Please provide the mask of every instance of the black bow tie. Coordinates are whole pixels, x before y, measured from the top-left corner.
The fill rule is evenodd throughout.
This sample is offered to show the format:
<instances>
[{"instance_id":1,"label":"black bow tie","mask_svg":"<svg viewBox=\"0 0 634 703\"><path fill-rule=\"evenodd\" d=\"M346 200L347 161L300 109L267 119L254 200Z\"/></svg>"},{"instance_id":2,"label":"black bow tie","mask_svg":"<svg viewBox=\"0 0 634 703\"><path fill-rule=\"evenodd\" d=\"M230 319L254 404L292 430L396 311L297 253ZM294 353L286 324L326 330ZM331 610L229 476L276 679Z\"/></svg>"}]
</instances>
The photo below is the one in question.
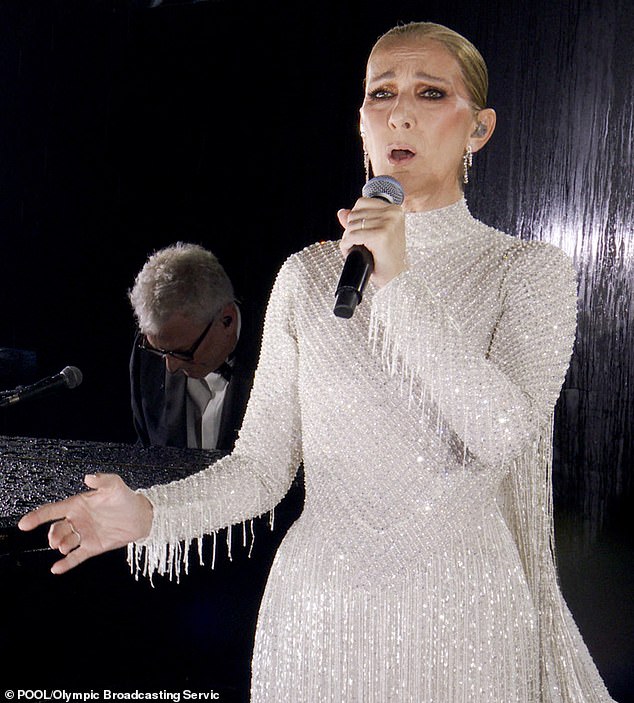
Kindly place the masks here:
<instances>
[{"instance_id":1,"label":"black bow tie","mask_svg":"<svg viewBox=\"0 0 634 703\"><path fill-rule=\"evenodd\" d=\"M233 367L229 363L225 361L215 371L215 373L220 374L228 383L231 379L233 371Z\"/></svg>"}]
</instances>

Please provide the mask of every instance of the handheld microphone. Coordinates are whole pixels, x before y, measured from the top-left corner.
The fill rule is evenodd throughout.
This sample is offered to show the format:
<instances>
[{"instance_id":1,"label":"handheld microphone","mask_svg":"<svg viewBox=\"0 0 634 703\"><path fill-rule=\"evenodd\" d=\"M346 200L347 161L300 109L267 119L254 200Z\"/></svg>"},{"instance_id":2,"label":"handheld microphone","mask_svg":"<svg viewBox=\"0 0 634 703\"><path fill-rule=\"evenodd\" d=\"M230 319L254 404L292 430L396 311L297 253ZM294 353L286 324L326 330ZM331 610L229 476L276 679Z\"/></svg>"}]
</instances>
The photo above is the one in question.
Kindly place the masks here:
<instances>
[{"instance_id":1,"label":"handheld microphone","mask_svg":"<svg viewBox=\"0 0 634 703\"><path fill-rule=\"evenodd\" d=\"M67 366L59 373L27 386L21 387L19 386L14 390L4 394L0 401L0 407L6 407L42 394L48 393L64 387L71 389L80 385L83 379L83 374L77 367L71 366Z\"/></svg>"},{"instance_id":2,"label":"handheld microphone","mask_svg":"<svg viewBox=\"0 0 634 703\"><path fill-rule=\"evenodd\" d=\"M338 284L335 295L336 299L334 310L336 316L348 319L352 316L357 305L362 299L363 293L374 268L374 260L371 252L364 245L354 245L348 252ZM389 176L378 176L368 180L362 190L362 197L378 198L392 204L401 205L404 199L404 190L397 180Z\"/></svg>"}]
</instances>

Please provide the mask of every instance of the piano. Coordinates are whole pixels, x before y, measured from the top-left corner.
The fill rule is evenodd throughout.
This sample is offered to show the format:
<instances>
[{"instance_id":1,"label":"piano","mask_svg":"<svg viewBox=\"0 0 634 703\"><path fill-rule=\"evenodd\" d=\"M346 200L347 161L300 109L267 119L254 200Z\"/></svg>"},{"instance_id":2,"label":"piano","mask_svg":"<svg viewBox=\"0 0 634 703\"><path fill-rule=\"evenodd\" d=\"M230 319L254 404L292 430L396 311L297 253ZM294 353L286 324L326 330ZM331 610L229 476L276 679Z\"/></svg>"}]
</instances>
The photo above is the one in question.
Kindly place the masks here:
<instances>
[{"instance_id":1,"label":"piano","mask_svg":"<svg viewBox=\"0 0 634 703\"><path fill-rule=\"evenodd\" d=\"M127 444L71 440L0 436L0 679L6 688L97 692L103 701L106 690L126 693L173 692L215 693L223 703L248 703L251 654L258 608L276 548L303 506L303 483L300 472L287 496L275 510L275 527L270 530L268 515L254 520L255 541L251 553L234 534L231 558L220 534L214 568L191 557L188 575L181 575L179 584L164 577L134 579L127 564L125 547L89 560L62 576L53 576L48 570L59 554L47 548L47 526L26 534L15 526L24 513L46 502L60 500L86 488L82 479L87 472L116 472L134 489L185 477L220 459L226 452L205 450L149 447Z\"/></svg>"}]
</instances>

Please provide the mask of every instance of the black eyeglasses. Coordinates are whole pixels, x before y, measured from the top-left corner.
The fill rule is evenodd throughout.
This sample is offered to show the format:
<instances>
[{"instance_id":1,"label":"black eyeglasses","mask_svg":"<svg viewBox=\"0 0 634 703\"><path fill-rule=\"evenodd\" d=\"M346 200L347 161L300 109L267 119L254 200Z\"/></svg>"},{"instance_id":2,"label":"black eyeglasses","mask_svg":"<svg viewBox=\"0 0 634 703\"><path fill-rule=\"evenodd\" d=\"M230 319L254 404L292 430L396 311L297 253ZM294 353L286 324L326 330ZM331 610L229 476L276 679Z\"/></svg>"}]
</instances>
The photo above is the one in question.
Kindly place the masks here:
<instances>
[{"instance_id":1,"label":"black eyeglasses","mask_svg":"<svg viewBox=\"0 0 634 703\"><path fill-rule=\"evenodd\" d=\"M153 347L148 341L145 334L139 334L138 341L138 347L143 350L159 356L163 358L168 356L177 360L188 362L193 361L196 352L198 348L204 340L215 320L215 316L207 325L199 337L195 341L188 350L179 351L179 350L172 351Z\"/></svg>"}]
</instances>

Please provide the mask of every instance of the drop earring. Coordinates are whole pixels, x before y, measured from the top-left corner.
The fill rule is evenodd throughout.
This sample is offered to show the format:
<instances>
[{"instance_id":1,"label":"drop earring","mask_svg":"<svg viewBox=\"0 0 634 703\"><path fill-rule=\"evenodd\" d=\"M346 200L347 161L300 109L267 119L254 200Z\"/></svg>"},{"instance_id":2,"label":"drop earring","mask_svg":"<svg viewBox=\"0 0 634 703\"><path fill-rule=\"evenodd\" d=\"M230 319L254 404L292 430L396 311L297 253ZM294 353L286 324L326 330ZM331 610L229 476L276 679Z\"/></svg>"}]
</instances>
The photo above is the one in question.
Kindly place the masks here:
<instances>
[{"instance_id":1,"label":"drop earring","mask_svg":"<svg viewBox=\"0 0 634 703\"><path fill-rule=\"evenodd\" d=\"M371 169L369 155L366 148L365 141L365 132L361 128L360 135L362 139L363 158L364 170L365 174L366 182L370 179L370 171Z\"/></svg>"},{"instance_id":2,"label":"drop earring","mask_svg":"<svg viewBox=\"0 0 634 703\"><path fill-rule=\"evenodd\" d=\"M364 169L365 173L366 183L370 178L370 161L368 153L364 144L363 151Z\"/></svg>"},{"instance_id":3,"label":"drop earring","mask_svg":"<svg viewBox=\"0 0 634 703\"><path fill-rule=\"evenodd\" d=\"M468 185L469 181L469 175L468 170L472 167L473 159L473 153L472 148L470 144L468 144L465 150L463 157L463 183Z\"/></svg>"}]
</instances>

